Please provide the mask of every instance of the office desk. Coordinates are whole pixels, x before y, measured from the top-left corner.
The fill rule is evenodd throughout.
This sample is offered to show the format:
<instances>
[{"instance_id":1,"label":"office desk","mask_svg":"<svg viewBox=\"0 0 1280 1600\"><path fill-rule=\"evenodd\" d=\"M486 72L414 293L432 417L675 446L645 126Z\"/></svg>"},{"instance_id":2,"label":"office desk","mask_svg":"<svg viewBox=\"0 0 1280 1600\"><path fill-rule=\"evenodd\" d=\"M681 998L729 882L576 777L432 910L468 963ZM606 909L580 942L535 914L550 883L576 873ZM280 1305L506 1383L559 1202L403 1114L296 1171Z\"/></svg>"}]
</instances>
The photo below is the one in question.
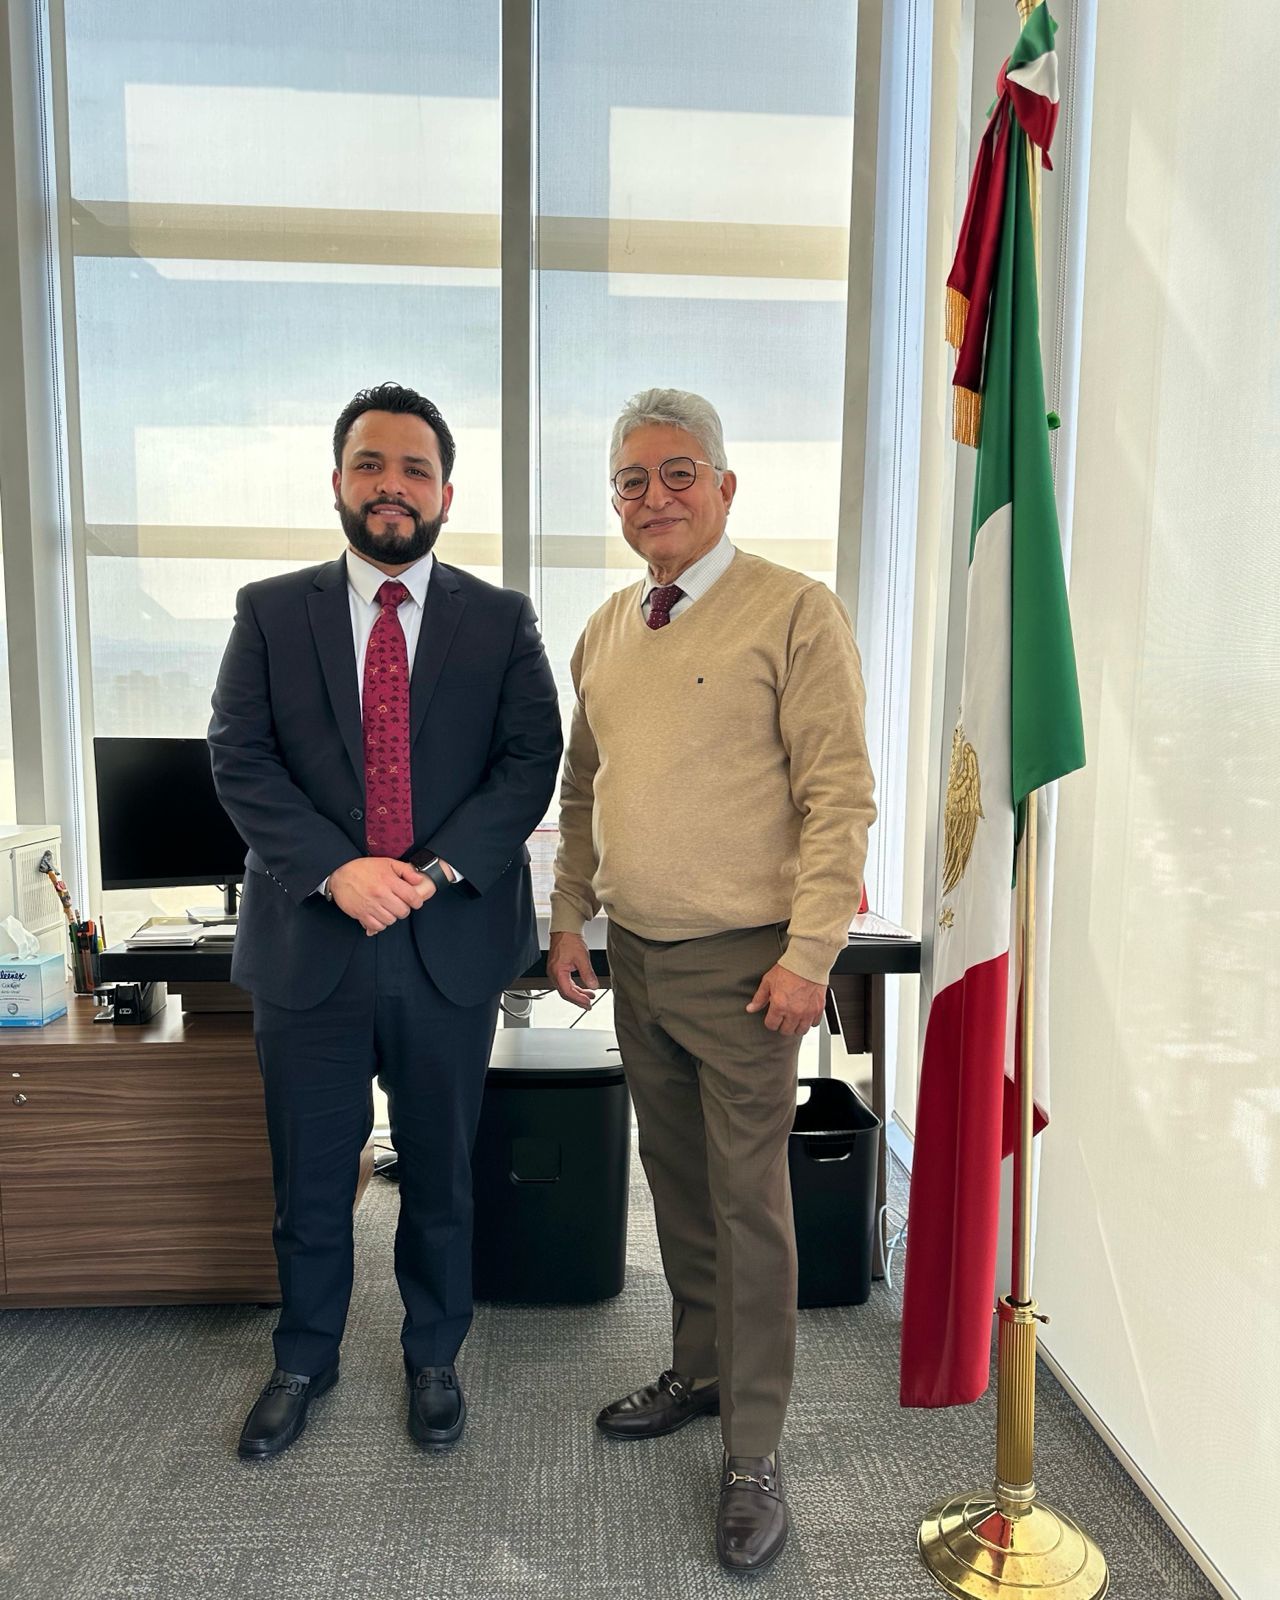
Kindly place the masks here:
<instances>
[{"instance_id":1,"label":"office desk","mask_svg":"<svg viewBox=\"0 0 1280 1600\"><path fill-rule=\"evenodd\" d=\"M837 958L830 978L827 1022L833 1034L839 1034L850 1054L868 1054L871 1059L871 1108L883 1123L887 1121L885 1042L885 977L920 972L921 946L917 938L853 938ZM101 956L103 980L164 980L176 987L226 982L230 979L230 949L128 951L116 945ZM605 920L599 917L585 930L595 972L603 979L608 980ZM541 957L517 982L524 987L545 982L549 916L538 917ZM887 1142L882 1136L877 1171L877 1211L887 1198ZM872 1266L877 1276L883 1275L879 1234Z\"/></svg>"},{"instance_id":2,"label":"office desk","mask_svg":"<svg viewBox=\"0 0 1280 1600\"><path fill-rule=\"evenodd\" d=\"M830 976L826 1018L832 1034L841 1036L848 1053L871 1055L871 1107L884 1125L878 1153L876 1183L876 1216L887 1201L887 1131L888 1115L885 1051L885 976L920 972L921 946L917 939L884 939L852 941L840 954ZM872 1264L873 1276L882 1278L884 1269L882 1232L875 1229Z\"/></svg>"},{"instance_id":3,"label":"office desk","mask_svg":"<svg viewBox=\"0 0 1280 1600\"><path fill-rule=\"evenodd\" d=\"M68 1015L41 1029L0 1030L0 1306L114 1305L177 1302L279 1301L279 1290L270 1236L274 1205L261 1082L248 1018L242 1015L185 1015L175 1003L143 1026L94 1025L92 997L72 997Z\"/></svg>"},{"instance_id":4,"label":"office desk","mask_svg":"<svg viewBox=\"0 0 1280 1600\"><path fill-rule=\"evenodd\" d=\"M274 1200L261 1080L248 1013L185 1013L175 1001L141 1027L95 1024L93 998L71 996L69 1014L41 1029L0 1029L0 1308L177 1303L278 1302L280 1296L271 1235ZM358 1205L374 1168L371 1141L363 1153L356 1199Z\"/></svg>"}]
</instances>

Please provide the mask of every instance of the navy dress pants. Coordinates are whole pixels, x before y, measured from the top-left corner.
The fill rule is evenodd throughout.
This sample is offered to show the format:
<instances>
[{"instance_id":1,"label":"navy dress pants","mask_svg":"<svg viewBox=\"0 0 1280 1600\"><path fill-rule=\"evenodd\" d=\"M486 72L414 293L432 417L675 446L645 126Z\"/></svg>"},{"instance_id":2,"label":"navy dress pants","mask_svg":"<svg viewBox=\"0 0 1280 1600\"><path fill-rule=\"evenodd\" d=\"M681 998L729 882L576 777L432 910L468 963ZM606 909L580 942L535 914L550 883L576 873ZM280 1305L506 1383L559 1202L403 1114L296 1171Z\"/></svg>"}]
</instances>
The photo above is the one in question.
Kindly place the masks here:
<instances>
[{"instance_id":1,"label":"navy dress pants","mask_svg":"<svg viewBox=\"0 0 1280 1600\"><path fill-rule=\"evenodd\" d=\"M372 1129L372 1080L376 1075L389 1100L392 1139L398 1155L400 1210L395 1243L395 1270L405 1312L401 1339L408 1368L451 1364L471 1324L472 1156L500 996L475 1007L457 1007L438 990L422 966L406 918L372 938L362 937L342 981L330 997L310 1010L288 1010L254 998L255 1038L264 1084L276 1201L273 1232L283 1303L273 1342L278 1367L312 1377L336 1360L346 1319L353 1279L353 1209L360 1155Z\"/></svg>"}]
</instances>

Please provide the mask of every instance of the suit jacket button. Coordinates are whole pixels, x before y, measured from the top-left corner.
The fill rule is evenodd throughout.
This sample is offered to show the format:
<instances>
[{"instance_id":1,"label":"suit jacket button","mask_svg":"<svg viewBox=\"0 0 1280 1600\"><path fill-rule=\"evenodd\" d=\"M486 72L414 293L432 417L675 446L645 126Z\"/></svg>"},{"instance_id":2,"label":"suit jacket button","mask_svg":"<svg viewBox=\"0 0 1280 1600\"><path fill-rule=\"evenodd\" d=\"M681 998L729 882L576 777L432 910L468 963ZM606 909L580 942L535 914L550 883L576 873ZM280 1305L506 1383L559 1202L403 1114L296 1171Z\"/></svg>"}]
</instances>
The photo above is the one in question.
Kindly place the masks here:
<instances>
[{"instance_id":1,"label":"suit jacket button","mask_svg":"<svg viewBox=\"0 0 1280 1600\"><path fill-rule=\"evenodd\" d=\"M352 808L349 814L352 820L358 821L363 820L363 811L359 808Z\"/></svg>"}]
</instances>

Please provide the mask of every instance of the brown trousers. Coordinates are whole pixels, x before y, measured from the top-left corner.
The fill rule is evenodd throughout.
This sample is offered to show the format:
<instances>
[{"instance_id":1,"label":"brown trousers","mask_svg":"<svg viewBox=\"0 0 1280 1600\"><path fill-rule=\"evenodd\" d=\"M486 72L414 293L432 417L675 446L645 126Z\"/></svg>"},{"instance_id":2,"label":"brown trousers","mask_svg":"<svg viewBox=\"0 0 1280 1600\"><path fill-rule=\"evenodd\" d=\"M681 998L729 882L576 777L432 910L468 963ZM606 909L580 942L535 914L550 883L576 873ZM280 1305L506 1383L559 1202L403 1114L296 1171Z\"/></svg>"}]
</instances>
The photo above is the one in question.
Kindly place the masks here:
<instances>
[{"instance_id":1,"label":"brown trousers","mask_svg":"<svg viewBox=\"0 0 1280 1600\"><path fill-rule=\"evenodd\" d=\"M792 1382L796 1331L796 1251L788 1170L788 1136L794 1120L799 1039L766 1030L762 1013L747 1015L745 1007L784 947L784 929L772 925L672 943L649 942L612 923L608 942L616 1031L639 1126L641 1158L653 1193L662 1261L673 1298L673 1368L687 1378L720 1377L723 1440L730 1455L768 1455L779 1442Z\"/></svg>"}]
</instances>

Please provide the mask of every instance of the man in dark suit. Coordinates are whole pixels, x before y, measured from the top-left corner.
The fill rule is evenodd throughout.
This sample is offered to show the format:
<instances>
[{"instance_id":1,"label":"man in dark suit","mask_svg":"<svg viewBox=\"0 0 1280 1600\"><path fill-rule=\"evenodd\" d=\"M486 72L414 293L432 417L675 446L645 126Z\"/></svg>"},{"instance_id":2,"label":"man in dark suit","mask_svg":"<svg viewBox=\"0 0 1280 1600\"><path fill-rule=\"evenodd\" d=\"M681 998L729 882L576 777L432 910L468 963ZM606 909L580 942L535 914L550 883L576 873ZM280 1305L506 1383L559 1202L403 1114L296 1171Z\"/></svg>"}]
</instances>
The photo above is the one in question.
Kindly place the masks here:
<instances>
[{"instance_id":1,"label":"man in dark suit","mask_svg":"<svg viewBox=\"0 0 1280 1600\"><path fill-rule=\"evenodd\" d=\"M446 1449L462 1435L466 1407L453 1362L471 1323L471 1154L501 992L538 954L525 839L546 813L562 748L556 691L529 600L437 562L431 550L452 502L453 436L434 405L411 390L389 383L355 396L335 425L334 501L350 547L335 561L247 585L238 596L236 617L215 688L209 736L217 794L249 847L231 977L252 994L277 1197L274 1233L283 1304L274 1337L275 1371L244 1425L238 1451L249 1459L277 1455L301 1434L310 1402L334 1383L352 1283L352 1213L361 1152L372 1128L372 1076L386 1089L401 1184L394 1267L405 1308L402 1339L409 1382L409 1433L427 1449Z\"/></svg>"}]
</instances>

